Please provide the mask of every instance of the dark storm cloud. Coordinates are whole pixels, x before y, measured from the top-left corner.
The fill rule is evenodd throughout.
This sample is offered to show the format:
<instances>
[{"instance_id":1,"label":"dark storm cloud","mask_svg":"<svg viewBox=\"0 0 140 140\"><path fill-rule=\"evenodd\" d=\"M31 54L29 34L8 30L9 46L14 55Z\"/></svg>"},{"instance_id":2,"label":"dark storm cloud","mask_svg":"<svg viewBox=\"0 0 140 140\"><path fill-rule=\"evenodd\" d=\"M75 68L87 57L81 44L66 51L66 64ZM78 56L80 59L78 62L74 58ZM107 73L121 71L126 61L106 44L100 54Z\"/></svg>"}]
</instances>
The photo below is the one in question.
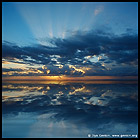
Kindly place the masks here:
<instances>
[{"instance_id":1,"label":"dark storm cloud","mask_svg":"<svg viewBox=\"0 0 140 140\"><path fill-rule=\"evenodd\" d=\"M4 72L15 71L24 71L22 69L16 68L9 68L11 69L7 68L2 68L3 73Z\"/></svg>"},{"instance_id":2,"label":"dark storm cloud","mask_svg":"<svg viewBox=\"0 0 140 140\"><path fill-rule=\"evenodd\" d=\"M138 63L138 50L133 50L135 51L114 51L107 53L106 52L106 56L108 56L110 60L113 60L117 62L118 63L132 64L137 65Z\"/></svg>"},{"instance_id":3,"label":"dark storm cloud","mask_svg":"<svg viewBox=\"0 0 140 140\"><path fill-rule=\"evenodd\" d=\"M129 64L131 68L131 66L137 66L138 62L138 35L128 31L125 33L120 35L116 35L106 30L93 30L89 31L79 31L71 32L71 36L68 37L64 39L58 38L54 38L49 40L51 44L56 47L47 46L38 44L27 46L19 47L18 45L7 42L4 42L2 48L2 57L8 60L14 61L14 58L21 59L26 63L31 64L55 65L59 62L60 64L65 65L65 64L87 66L91 65L93 66L97 65L95 63L90 61L85 58L87 56L91 56L95 55L98 56L102 54L107 57L105 59L101 58L98 63L106 62L104 63L109 64L110 64L114 62L117 64Z\"/></svg>"},{"instance_id":4,"label":"dark storm cloud","mask_svg":"<svg viewBox=\"0 0 140 140\"><path fill-rule=\"evenodd\" d=\"M65 39L54 38L51 42L54 46L55 45L61 49L66 51L68 57L69 55L69 58L72 54L77 56L78 57L90 55L98 55L102 52L101 49L101 45L107 43L109 39L109 37L104 33L100 33L99 31L83 32L78 31L73 33L72 32L72 36Z\"/></svg>"},{"instance_id":5,"label":"dark storm cloud","mask_svg":"<svg viewBox=\"0 0 140 140\"><path fill-rule=\"evenodd\" d=\"M13 59L16 58L21 59L23 54L25 54L25 53L19 46L8 43L3 43L2 46L2 57L5 58Z\"/></svg>"},{"instance_id":6,"label":"dark storm cloud","mask_svg":"<svg viewBox=\"0 0 140 140\"><path fill-rule=\"evenodd\" d=\"M81 59L81 63L82 61L84 56L93 55L98 55L102 53L106 54L109 58L121 63L120 59L124 61L124 63L130 61L134 61L137 57L138 42L138 38L137 35L133 34L125 34L121 36L116 36L112 34L109 34L99 30L95 31L87 32L77 32L73 35L70 37L65 39L55 38L50 41L52 44L56 46L57 47L52 47L40 45L21 47L15 45L3 43L3 47L2 51L3 57L8 57L23 58L27 56L31 57L33 59L37 60L36 62L40 61L44 63L48 63L47 59L44 56L49 58L50 55L59 55L63 58L58 60L65 62L74 58L78 58ZM40 58L39 55L43 55ZM118 56L119 59L115 58ZM78 59L75 61L79 62Z\"/></svg>"}]
</instances>

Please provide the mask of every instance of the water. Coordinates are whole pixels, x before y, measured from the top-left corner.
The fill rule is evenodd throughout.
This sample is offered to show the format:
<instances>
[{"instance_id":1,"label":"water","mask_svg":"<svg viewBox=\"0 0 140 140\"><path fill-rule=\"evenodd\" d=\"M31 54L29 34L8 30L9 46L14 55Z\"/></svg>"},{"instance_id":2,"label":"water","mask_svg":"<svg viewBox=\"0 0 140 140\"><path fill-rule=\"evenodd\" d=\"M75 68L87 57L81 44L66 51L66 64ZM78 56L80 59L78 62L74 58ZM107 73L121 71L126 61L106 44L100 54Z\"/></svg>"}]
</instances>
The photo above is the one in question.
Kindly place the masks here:
<instances>
[{"instance_id":1,"label":"water","mask_svg":"<svg viewBox=\"0 0 140 140\"><path fill-rule=\"evenodd\" d=\"M105 137L132 137L136 138L138 135L138 87L137 82L129 82L117 81L119 82L108 81L70 82L59 82L27 81L22 82L16 81L9 82L3 82L2 87L2 137L5 138L67 138L83 138L92 137L96 138Z\"/></svg>"}]
</instances>

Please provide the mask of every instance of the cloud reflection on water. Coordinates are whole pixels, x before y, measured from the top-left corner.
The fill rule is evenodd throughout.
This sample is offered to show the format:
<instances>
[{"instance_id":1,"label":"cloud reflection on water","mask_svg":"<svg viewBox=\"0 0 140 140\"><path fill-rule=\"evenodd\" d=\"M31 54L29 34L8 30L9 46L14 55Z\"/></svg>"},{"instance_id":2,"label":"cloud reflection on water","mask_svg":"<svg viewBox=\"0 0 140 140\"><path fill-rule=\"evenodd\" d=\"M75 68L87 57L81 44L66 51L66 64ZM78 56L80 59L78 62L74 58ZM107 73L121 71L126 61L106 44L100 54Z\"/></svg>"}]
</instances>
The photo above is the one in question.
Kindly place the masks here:
<instances>
[{"instance_id":1,"label":"cloud reflection on water","mask_svg":"<svg viewBox=\"0 0 140 140\"><path fill-rule=\"evenodd\" d=\"M87 137L88 133L95 134L137 134L138 128L137 129L138 117L138 89L137 84L119 83L112 83L113 84L77 83L70 83L56 84L50 83L46 84L40 83L37 84L33 83L3 83L3 91L2 95L3 99L2 103L3 123L3 136L6 137L10 136L9 130L10 132L11 130L7 128L11 121L9 120L15 120L15 126L19 126L22 121L25 120L26 128L28 125L28 132L25 131L24 133L21 128L22 133L19 137ZM18 115L20 119L16 119ZM19 128L15 127L15 131ZM18 137L16 133L15 133L15 137ZM32 122L27 124L27 121ZM25 132L28 133L25 135Z\"/></svg>"}]
</instances>

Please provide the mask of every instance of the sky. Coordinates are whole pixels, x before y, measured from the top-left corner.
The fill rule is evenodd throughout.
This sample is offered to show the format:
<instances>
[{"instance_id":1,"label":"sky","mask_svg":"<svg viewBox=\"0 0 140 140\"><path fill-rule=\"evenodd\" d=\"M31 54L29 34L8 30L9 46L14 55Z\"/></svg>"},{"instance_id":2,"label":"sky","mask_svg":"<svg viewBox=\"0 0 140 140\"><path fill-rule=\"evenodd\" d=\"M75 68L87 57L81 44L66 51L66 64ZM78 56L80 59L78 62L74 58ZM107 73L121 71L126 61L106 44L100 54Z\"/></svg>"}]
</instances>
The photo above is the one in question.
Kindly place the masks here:
<instances>
[{"instance_id":1,"label":"sky","mask_svg":"<svg viewBox=\"0 0 140 140\"><path fill-rule=\"evenodd\" d=\"M101 76L106 79L110 78L111 80L114 76L122 77L126 77L127 80L130 75L130 79L135 79L138 75L138 2L3 2L2 5L2 74L3 78L24 79L21 77L35 77L38 79L43 76L47 79L66 79L72 77L83 77L86 79L93 79Z\"/></svg>"}]
</instances>

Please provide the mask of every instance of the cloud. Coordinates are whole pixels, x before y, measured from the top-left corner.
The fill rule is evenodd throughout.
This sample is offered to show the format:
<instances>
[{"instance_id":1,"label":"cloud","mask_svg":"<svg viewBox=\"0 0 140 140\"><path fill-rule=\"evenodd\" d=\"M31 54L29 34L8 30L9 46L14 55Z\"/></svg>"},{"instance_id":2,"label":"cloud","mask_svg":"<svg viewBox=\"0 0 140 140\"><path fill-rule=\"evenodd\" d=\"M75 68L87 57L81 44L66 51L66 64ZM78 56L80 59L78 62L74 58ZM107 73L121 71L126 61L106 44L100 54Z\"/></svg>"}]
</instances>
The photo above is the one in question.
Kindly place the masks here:
<instances>
[{"instance_id":1,"label":"cloud","mask_svg":"<svg viewBox=\"0 0 140 140\"><path fill-rule=\"evenodd\" d=\"M3 59L14 62L16 59L23 60L23 63L27 63L31 65L39 64L42 65L52 65L52 71L50 68L50 74L54 72L58 73L56 65L64 66L60 71L61 75L63 73L66 66L71 65L78 67L82 67L86 66L91 68L91 70L84 74L91 75L89 74L96 75L102 75L111 74L111 68L116 71L120 71L119 68L121 65L121 71L125 70L126 64L128 69L127 74L130 74L129 69L133 69L133 73L137 71L138 59L138 35L134 33L126 31L124 34L116 35L106 28L102 28L102 30L99 29L87 31L75 31L69 32L72 35L64 39L60 38L55 38L49 39L49 43L53 45L49 46L37 44L32 45L19 47L18 45L7 42L4 42L2 46L2 55ZM84 73L79 71L75 71L75 75L77 72L82 75ZM99 56L102 59L98 59ZM113 67L114 64L117 67ZM70 75L70 72L66 73ZM71 71L67 69L66 71ZM126 72L123 73L126 74Z\"/></svg>"},{"instance_id":2,"label":"cloud","mask_svg":"<svg viewBox=\"0 0 140 140\"><path fill-rule=\"evenodd\" d=\"M94 15L96 16L103 11L104 7L105 6L98 6L94 11Z\"/></svg>"}]
</instances>

